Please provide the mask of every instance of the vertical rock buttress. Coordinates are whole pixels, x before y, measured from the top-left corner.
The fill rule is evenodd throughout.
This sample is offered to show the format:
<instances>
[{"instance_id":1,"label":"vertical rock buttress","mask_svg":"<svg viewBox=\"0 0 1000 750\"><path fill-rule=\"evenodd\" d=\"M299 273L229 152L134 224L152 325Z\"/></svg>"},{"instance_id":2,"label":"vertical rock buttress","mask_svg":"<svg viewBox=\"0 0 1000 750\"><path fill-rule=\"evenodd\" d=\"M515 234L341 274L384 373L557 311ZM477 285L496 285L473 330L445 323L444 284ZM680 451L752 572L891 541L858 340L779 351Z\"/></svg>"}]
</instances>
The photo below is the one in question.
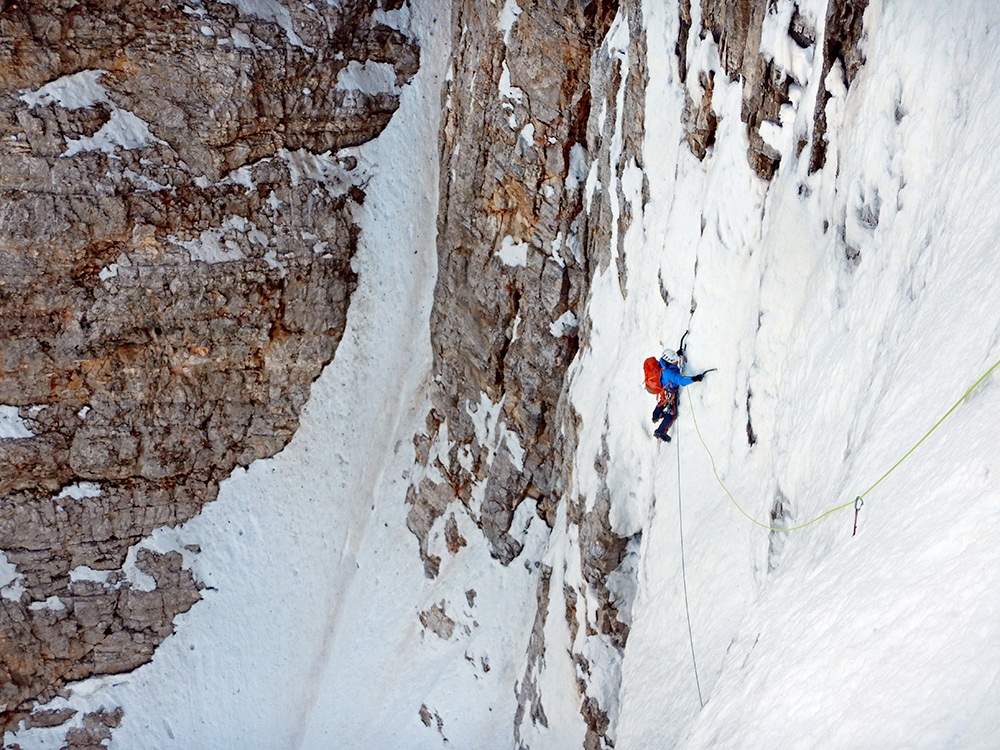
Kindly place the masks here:
<instances>
[{"instance_id":1,"label":"vertical rock buttress","mask_svg":"<svg viewBox=\"0 0 1000 750\"><path fill-rule=\"evenodd\" d=\"M587 333L584 311L593 270L613 264L625 289L624 236L639 207L624 199L620 184L625 168L641 167L645 84L645 46L639 2L596 1L588 3L550 2L526 6L461 2L454 3L452 79L445 92L438 247L439 269L431 327L435 375L426 432L414 439L421 465L409 494L408 526L417 538L427 576L439 575L441 559L431 545L435 525L462 512L478 526L494 557L506 566L522 554L522 545L510 525L519 505L530 499L536 515L552 529L570 484L576 418L566 396L566 371ZM569 501L568 522L579 529L584 580L579 591L559 592L555 617L564 618L567 631L599 633L621 652L629 630L610 601L605 579L621 562L628 541L610 530L607 498L588 511L583 497ZM516 690L515 745L522 747L521 722L546 725L543 699L536 682L544 661L544 627L550 613L550 568L540 561L524 560L540 571L525 674ZM592 667L582 655L574 654L588 748L607 744L607 710L585 694ZM615 43L607 39L614 23L624 28ZM596 596L599 612L583 611ZM568 596L581 603L579 608L562 605ZM446 554L461 554L459 545L448 544Z\"/></svg>"},{"instance_id":2,"label":"vertical rock buttress","mask_svg":"<svg viewBox=\"0 0 1000 750\"><path fill-rule=\"evenodd\" d=\"M427 434L417 439L418 455L428 461L428 448L442 428L455 446L445 461L434 459L445 481L425 480L411 490L408 525L420 540L426 573L436 575L439 562L425 547L428 530L452 502L459 502L482 530L495 557L507 565L520 553L520 543L508 533L515 508L526 496L536 500L539 514L552 525L559 496L563 461L556 415L566 369L578 347L578 322L586 294L590 260L586 254L587 225L581 212L588 157L587 125L591 112L590 66L618 7L612 0L543 3L505 21L500 6L469 1L453 3L453 75L446 94L441 146L442 176L438 245L439 272L431 323L435 378Z\"/></svg>"}]
</instances>

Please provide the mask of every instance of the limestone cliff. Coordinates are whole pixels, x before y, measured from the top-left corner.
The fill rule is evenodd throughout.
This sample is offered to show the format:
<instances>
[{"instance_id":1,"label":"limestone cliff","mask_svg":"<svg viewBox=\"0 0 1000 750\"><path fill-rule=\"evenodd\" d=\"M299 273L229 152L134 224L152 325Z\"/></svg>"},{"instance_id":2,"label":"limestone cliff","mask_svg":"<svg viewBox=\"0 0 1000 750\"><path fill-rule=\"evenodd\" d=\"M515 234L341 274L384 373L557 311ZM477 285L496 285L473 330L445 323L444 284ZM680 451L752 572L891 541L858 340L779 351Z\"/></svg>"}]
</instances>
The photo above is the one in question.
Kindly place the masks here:
<instances>
[{"instance_id":1,"label":"limestone cliff","mask_svg":"<svg viewBox=\"0 0 1000 750\"><path fill-rule=\"evenodd\" d=\"M173 618L199 600L199 587L177 553L128 552L157 527L182 523L215 497L219 481L238 466L278 452L291 438L311 383L335 354L356 280L350 264L357 238L351 207L364 199L363 180L351 158L330 155L377 136L397 107L399 90L417 70L419 51L405 36L377 21L381 4L357 1L324 6L124 0L120 2L0 3L0 399L21 432L0 441L0 549L15 572L0 598L0 714L6 727L77 679L135 669L173 629ZM108 729L98 720L94 738Z\"/></svg>"}]
</instances>

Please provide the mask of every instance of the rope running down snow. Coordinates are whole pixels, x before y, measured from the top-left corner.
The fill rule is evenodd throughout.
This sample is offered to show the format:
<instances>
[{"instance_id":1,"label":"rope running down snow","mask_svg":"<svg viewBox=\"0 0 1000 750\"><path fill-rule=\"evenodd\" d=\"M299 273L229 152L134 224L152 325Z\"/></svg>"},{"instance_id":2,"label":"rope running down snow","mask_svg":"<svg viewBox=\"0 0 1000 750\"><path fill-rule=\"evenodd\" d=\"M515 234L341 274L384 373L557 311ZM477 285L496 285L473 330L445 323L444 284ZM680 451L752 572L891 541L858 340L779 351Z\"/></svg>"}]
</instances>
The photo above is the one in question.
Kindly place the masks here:
<instances>
[{"instance_id":1,"label":"rope running down snow","mask_svg":"<svg viewBox=\"0 0 1000 750\"><path fill-rule=\"evenodd\" d=\"M815 523L825 517L843 509L854 506L881 483L921 445L987 377L1000 366L999 359L969 387L964 393L932 427L894 464L873 484L869 488L852 500L832 508L805 523L789 527L776 527L760 522L747 513L739 504L722 480L717 469L714 457L703 437L699 427L691 399L691 413L698 436L710 459L713 471L718 482L737 509L753 523L770 531L788 532L800 529Z\"/></svg>"},{"instance_id":2,"label":"rope running down snow","mask_svg":"<svg viewBox=\"0 0 1000 750\"><path fill-rule=\"evenodd\" d=\"M700 705L704 707L695 654L686 580L686 573L683 532L681 484L681 468L679 444L679 430L675 430L675 452L677 456L678 504L678 514L680 538L680 546L682 569L682 578L687 624L696 684Z\"/></svg>"}]
</instances>

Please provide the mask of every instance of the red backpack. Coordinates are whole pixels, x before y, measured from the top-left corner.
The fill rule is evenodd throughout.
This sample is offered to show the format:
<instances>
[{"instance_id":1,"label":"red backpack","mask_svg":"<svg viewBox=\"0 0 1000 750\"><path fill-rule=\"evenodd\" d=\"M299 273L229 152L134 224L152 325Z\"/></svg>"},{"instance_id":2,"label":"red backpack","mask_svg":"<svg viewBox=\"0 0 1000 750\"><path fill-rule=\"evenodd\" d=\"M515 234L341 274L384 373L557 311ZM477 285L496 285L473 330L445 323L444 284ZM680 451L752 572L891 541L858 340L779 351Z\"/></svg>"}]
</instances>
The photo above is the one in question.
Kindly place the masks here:
<instances>
[{"instance_id":1,"label":"red backpack","mask_svg":"<svg viewBox=\"0 0 1000 750\"><path fill-rule=\"evenodd\" d=\"M649 357L644 362L644 378L647 391L662 398L665 392L660 380L662 369L659 359L655 357Z\"/></svg>"}]
</instances>

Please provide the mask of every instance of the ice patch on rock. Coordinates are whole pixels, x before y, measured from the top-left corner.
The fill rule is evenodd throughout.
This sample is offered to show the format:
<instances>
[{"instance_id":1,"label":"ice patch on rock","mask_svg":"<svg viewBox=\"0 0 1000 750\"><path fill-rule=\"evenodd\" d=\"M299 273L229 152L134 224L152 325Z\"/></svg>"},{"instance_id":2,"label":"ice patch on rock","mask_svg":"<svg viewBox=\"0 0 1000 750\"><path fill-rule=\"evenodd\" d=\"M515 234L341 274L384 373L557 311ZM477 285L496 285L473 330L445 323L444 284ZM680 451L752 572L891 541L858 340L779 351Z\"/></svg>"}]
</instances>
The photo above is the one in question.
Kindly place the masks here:
<instances>
[{"instance_id":1,"label":"ice patch on rock","mask_svg":"<svg viewBox=\"0 0 1000 750\"><path fill-rule=\"evenodd\" d=\"M234 215L227 218L220 227L211 228L202 232L198 240L182 240L172 235L167 239L189 251L191 261L200 261L212 264L240 260L246 258L239 244L233 237L226 238L227 233L235 232L244 234L249 231L252 236L256 230L243 216Z\"/></svg>"},{"instance_id":2,"label":"ice patch on rock","mask_svg":"<svg viewBox=\"0 0 1000 750\"><path fill-rule=\"evenodd\" d=\"M34 611L46 610L57 611L62 611L66 609L66 606L58 596L54 595L43 601L38 601L32 602L29 606L29 610Z\"/></svg>"},{"instance_id":3,"label":"ice patch on rock","mask_svg":"<svg viewBox=\"0 0 1000 750\"><path fill-rule=\"evenodd\" d=\"M147 123L131 112L121 109L109 98L107 90L98 80L108 71L91 69L58 78L33 91L21 91L19 98L31 108L56 104L68 110L75 110L105 104L111 108L111 117L94 135L76 139L66 139L67 149L61 156L69 157L84 151L96 150L111 155L118 148L129 150L143 147L158 140L150 133Z\"/></svg>"},{"instance_id":4,"label":"ice patch on rock","mask_svg":"<svg viewBox=\"0 0 1000 750\"><path fill-rule=\"evenodd\" d=\"M110 120L106 123L92 136L75 139L67 139L67 149L61 156L68 157L84 151L99 151L111 155L118 147L129 150L141 148L156 140L149 130L147 123L131 112L113 106L113 110Z\"/></svg>"},{"instance_id":5,"label":"ice patch on rock","mask_svg":"<svg viewBox=\"0 0 1000 750\"><path fill-rule=\"evenodd\" d=\"M4 553L0 550L0 596L11 601L19 601L25 590L21 583L22 579L21 575L17 570L15 565L9 561Z\"/></svg>"},{"instance_id":6,"label":"ice patch on rock","mask_svg":"<svg viewBox=\"0 0 1000 750\"><path fill-rule=\"evenodd\" d=\"M551 324L549 330L552 336L558 338L564 336L578 328L578 321L575 315L571 311L567 311Z\"/></svg>"},{"instance_id":7,"label":"ice patch on rock","mask_svg":"<svg viewBox=\"0 0 1000 750\"><path fill-rule=\"evenodd\" d=\"M74 110L94 106L99 103L109 103L106 89L97 81L107 71L96 69L91 69L58 78L33 91L21 91L19 98L32 109L38 106L46 106L55 103L68 110Z\"/></svg>"},{"instance_id":8,"label":"ice patch on rock","mask_svg":"<svg viewBox=\"0 0 1000 750\"><path fill-rule=\"evenodd\" d=\"M522 89L511 85L511 78L509 69L505 60L502 64L502 71L499 83L499 90L502 97L519 103L523 100L524 93Z\"/></svg>"},{"instance_id":9,"label":"ice patch on rock","mask_svg":"<svg viewBox=\"0 0 1000 750\"><path fill-rule=\"evenodd\" d=\"M71 583L82 581L87 582L102 583L106 583L111 571L107 570L95 570L85 565L79 566L71 570L69 574Z\"/></svg>"},{"instance_id":10,"label":"ice patch on rock","mask_svg":"<svg viewBox=\"0 0 1000 750\"><path fill-rule=\"evenodd\" d=\"M64 487L58 494L53 497L53 500L59 500L65 498L70 498L76 500L99 497L102 493L99 484L94 482L79 482Z\"/></svg>"},{"instance_id":11,"label":"ice patch on rock","mask_svg":"<svg viewBox=\"0 0 1000 750\"><path fill-rule=\"evenodd\" d=\"M276 0L221 0L226 4L235 6L241 14L250 15L265 21L274 23L284 30L290 43L309 52L314 52L314 48L307 46L298 36L294 30L292 17L288 9Z\"/></svg>"},{"instance_id":12,"label":"ice patch on rock","mask_svg":"<svg viewBox=\"0 0 1000 750\"><path fill-rule=\"evenodd\" d=\"M497 28L503 35L505 47L509 43L509 39L512 28L518 17L522 13L522 9L518 6L516 0L507 0L499 15L497 23Z\"/></svg>"}]
</instances>

